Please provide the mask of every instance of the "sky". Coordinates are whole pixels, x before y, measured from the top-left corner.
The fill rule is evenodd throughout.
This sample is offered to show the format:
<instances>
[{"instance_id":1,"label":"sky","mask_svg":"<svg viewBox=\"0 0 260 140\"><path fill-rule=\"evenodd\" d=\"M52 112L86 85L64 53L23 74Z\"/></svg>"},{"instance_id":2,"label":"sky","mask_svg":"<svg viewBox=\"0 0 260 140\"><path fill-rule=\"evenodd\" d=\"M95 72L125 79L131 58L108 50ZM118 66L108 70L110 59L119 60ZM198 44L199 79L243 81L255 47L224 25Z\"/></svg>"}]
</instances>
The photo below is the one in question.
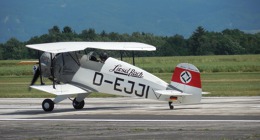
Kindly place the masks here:
<instances>
[{"instance_id":1,"label":"sky","mask_svg":"<svg viewBox=\"0 0 260 140\"><path fill-rule=\"evenodd\" d=\"M260 0L159 0L75 0L1 0L0 5L0 43L5 42L12 37L14 37L22 41L26 41L33 37L48 33L48 29L52 28L55 25L59 26L61 29L65 26L70 26L75 32L79 33L85 29L93 28L98 32L104 31L109 32L128 33L130 34L137 31L140 32L152 33L156 35L167 36L178 34L189 37L198 26L203 26L206 30L219 32L225 29L238 29L250 33L260 32Z\"/></svg>"}]
</instances>

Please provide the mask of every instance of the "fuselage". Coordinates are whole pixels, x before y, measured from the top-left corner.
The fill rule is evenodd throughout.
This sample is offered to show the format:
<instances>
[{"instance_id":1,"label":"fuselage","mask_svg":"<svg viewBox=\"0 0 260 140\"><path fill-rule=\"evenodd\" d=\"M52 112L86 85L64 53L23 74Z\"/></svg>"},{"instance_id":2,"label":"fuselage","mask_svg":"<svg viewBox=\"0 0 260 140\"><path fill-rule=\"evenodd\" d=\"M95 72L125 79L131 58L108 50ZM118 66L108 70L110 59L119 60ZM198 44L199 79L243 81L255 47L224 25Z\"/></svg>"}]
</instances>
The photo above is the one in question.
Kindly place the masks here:
<instances>
[{"instance_id":1,"label":"fuselage","mask_svg":"<svg viewBox=\"0 0 260 140\"><path fill-rule=\"evenodd\" d=\"M142 69L125 62L110 57L104 62L90 60L90 58L88 55L84 55L80 58L78 62L73 59L74 55L64 55L62 56L58 56L54 62L54 69L55 76L59 82L68 83L74 85L83 89L90 92L98 92L116 95L123 96L128 96L166 101L169 101L169 96L161 95L154 92L157 90L165 90L169 88L169 84L159 78L148 72Z\"/></svg>"},{"instance_id":2,"label":"fuselage","mask_svg":"<svg viewBox=\"0 0 260 140\"><path fill-rule=\"evenodd\" d=\"M98 62L93 62L99 64L97 65L102 65L100 70L96 69L96 70L86 67L80 67L78 71L75 74L72 80L73 84L78 84L84 86L88 89L93 89L93 91L123 96L134 96L138 97L145 98L160 100L165 100L158 95L153 91L158 90L166 90L168 84L159 78L153 75L146 71L125 62L112 58L108 58L103 65Z\"/></svg>"}]
</instances>

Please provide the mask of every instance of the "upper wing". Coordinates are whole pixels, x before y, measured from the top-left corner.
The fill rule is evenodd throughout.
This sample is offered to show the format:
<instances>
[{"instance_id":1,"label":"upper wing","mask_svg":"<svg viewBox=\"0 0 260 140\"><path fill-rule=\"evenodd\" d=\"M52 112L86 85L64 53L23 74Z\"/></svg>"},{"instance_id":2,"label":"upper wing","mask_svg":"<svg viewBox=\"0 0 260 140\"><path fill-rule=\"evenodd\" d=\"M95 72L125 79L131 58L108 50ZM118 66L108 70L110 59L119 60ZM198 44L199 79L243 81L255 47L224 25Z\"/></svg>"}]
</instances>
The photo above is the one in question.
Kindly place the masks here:
<instances>
[{"instance_id":1,"label":"upper wing","mask_svg":"<svg viewBox=\"0 0 260 140\"><path fill-rule=\"evenodd\" d=\"M38 44L26 45L26 47L42 51L52 53L61 53L74 51L78 51L83 50L87 48L91 48L107 50L123 50L142 51L154 51L157 49L154 46L142 43L134 42L56 42L54 43L48 43Z\"/></svg>"},{"instance_id":2,"label":"upper wing","mask_svg":"<svg viewBox=\"0 0 260 140\"><path fill-rule=\"evenodd\" d=\"M63 84L65 85L55 85L55 90L52 85L33 85L29 87L46 92L57 95L70 95L83 93L87 93L89 92L82 89L72 85L68 84Z\"/></svg>"}]
</instances>

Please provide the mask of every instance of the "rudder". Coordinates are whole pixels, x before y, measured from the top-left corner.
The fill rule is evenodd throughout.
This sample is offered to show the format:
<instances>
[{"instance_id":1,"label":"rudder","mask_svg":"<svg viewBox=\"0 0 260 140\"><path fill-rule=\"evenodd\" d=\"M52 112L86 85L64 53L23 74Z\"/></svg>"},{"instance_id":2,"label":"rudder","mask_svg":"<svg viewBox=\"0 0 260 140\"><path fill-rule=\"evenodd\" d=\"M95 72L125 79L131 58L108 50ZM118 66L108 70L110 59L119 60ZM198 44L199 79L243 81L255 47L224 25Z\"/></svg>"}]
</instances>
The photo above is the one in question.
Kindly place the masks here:
<instances>
[{"instance_id":1,"label":"rudder","mask_svg":"<svg viewBox=\"0 0 260 140\"><path fill-rule=\"evenodd\" d=\"M202 91L201 87L202 89L200 74L200 70L199 72L198 68L191 64L187 63L181 63L177 65L172 76L172 77L170 85L180 90L185 93L192 94L192 96L187 96L183 98L183 103L196 103L200 102L201 98Z\"/></svg>"}]
</instances>

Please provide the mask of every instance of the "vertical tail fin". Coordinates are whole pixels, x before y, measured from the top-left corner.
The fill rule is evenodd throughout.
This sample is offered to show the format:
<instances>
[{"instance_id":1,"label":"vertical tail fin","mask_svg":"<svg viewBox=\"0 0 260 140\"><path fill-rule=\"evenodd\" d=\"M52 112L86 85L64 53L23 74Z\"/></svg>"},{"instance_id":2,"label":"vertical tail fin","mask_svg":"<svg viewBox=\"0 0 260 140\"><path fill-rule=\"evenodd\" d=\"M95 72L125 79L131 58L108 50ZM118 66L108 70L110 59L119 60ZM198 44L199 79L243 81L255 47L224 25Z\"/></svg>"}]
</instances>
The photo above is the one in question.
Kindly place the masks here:
<instances>
[{"instance_id":1,"label":"vertical tail fin","mask_svg":"<svg viewBox=\"0 0 260 140\"><path fill-rule=\"evenodd\" d=\"M187 96L183 98L183 103L196 103L200 102L201 98L202 91L201 89L202 85L201 84L200 73L198 69L194 65L187 63L181 63L177 65L172 76L171 85L185 93L188 93L193 95L191 96Z\"/></svg>"}]
</instances>

